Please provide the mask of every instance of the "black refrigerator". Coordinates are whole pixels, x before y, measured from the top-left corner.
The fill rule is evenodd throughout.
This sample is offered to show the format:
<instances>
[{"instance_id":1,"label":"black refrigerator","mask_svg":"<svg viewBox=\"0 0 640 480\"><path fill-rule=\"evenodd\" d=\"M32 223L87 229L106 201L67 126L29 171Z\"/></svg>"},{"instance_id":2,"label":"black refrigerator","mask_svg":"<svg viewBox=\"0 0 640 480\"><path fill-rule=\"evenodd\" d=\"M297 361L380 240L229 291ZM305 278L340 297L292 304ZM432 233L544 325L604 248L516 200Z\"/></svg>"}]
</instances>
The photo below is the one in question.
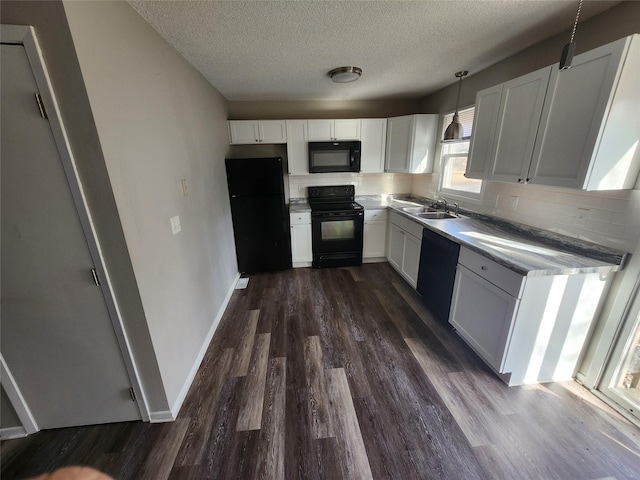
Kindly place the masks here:
<instances>
[{"instance_id":1,"label":"black refrigerator","mask_svg":"<svg viewBox=\"0 0 640 480\"><path fill-rule=\"evenodd\" d=\"M280 156L271 158L229 158L225 159L237 258L239 271L249 273L290 269L292 265L288 207L286 202L284 181L285 173L284 161Z\"/></svg>"}]
</instances>

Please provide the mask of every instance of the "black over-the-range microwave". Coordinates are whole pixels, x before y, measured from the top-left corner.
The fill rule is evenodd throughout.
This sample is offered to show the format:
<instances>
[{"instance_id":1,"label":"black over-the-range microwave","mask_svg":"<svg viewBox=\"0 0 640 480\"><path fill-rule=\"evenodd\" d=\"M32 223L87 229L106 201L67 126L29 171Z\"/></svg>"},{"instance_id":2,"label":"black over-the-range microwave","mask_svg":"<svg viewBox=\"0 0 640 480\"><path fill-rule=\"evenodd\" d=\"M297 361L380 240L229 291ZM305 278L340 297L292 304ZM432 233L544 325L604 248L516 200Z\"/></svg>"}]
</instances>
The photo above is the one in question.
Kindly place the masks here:
<instances>
[{"instance_id":1,"label":"black over-the-range microwave","mask_svg":"<svg viewBox=\"0 0 640 480\"><path fill-rule=\"evenodd\" d=\"M340 172L360 172L361 146L361 141L336 141L334 142L308 142L309 160L309 173L315 173Z\"/></svg>"}]
</instances>

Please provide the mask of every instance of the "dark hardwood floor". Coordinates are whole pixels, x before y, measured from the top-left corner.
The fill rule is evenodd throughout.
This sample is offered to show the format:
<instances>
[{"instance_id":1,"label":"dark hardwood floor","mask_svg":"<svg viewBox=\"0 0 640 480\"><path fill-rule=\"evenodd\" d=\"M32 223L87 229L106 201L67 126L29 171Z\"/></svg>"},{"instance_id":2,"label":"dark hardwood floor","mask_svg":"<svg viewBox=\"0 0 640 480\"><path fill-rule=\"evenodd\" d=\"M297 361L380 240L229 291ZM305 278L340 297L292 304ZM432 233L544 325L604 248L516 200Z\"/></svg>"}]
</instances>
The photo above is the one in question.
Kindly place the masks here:
<instances>
[{"instance_id":1,"label":"dark hardwood floor","mask_svg":"<svg viewBox=\"0 0 640 480\"><path fill-rule=\"evenodd\" d=\"M252 275L247 289L235 291L176 422L161 424L131 423L53 430L2 443L1 479L8 480L38 474L64 465L81 464L95 467L119 479L473 479L640 479L640 431L574 382L508 388L492 374L450 328L434 321L414 291L386 264L371 264L360 267L322 270L298 269L279 273Z\"/></svg>"}]
</instances>

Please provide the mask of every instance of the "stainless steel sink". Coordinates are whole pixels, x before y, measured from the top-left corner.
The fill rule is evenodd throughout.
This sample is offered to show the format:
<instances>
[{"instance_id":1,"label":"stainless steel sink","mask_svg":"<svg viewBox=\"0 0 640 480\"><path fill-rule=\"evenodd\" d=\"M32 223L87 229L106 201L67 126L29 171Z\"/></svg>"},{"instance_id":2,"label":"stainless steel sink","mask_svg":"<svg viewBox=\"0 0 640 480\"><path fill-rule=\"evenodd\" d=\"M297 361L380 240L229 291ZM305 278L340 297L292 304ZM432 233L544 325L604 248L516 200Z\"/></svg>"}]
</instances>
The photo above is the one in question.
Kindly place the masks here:
<instances>
[{"instance_id":1,"label":"stainless steel sink","mask_svg":"<svg viewBox=\"0 0 640 480\"><path fill-rule=\"evenodd\" d=\"M447 219L458 218L457 216L441 211L425 211L421 212L413 213L416 217L426 219Z\"/></svg>"},{"instance_id":2,"label":"stainless steel sink","mask_svg":"<svg viewBox=\"0 0 640 480\"><path fill-rule=\"evenodd\" d=\"M413 207L403 207L402 210L408 213L415 214L426 212L436 212L436 210L432 208L423 206L417 206Z\"/></svg>"}]
</instances>

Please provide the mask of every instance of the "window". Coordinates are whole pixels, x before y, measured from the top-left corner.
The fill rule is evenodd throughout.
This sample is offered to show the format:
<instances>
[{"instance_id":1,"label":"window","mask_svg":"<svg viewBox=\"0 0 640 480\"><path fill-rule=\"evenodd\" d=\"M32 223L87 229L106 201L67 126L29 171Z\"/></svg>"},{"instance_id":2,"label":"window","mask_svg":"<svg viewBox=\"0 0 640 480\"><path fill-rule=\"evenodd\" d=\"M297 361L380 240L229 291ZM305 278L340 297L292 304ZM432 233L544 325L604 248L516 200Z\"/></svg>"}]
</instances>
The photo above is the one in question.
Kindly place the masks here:
<instances>
[{"instance_id":1,"label":"window","mask_svg":"<svg viewBox=\"0 0 640 480\"><path fill-rule=\"evenodd\" d=\"M441 144L441 170L439 190L442 194L453 197L457 199L479 203L481 199L483 183L482 180L472 179L467 179L464 175L466 167L475 107L473 107L459 111L459 119L463 126L463 140L456 142ZM444 130L451 123L454 113L444 115L443 130L442 135L444 134Z\"/></svg>"}]
</instances>

